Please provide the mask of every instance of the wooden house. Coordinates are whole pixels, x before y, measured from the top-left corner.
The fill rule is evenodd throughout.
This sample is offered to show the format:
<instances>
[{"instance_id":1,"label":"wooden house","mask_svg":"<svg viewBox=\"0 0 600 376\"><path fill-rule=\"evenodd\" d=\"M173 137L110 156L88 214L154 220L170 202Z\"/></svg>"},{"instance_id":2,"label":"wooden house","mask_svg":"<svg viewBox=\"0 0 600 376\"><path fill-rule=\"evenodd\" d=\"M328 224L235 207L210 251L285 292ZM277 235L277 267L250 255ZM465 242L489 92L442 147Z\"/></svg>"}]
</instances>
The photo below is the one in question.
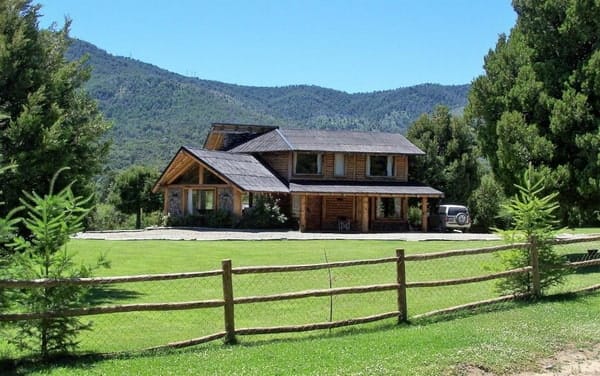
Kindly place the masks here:
<instances>
[{"instance_id":1,"label":"wooden house","mask_svg":"<svg viewBox=\"0 0 600 376\"><path fill-rule=\"evenodd\" d=\"M428 203L430 199L443 197L443 193L431 187L408 181L409 156L424 155L422 151L400 134L368 132L288 129L273 126L226 124L213 124L202 150L184 146L177 152L155 185L154 190L164 192L164 212L173 215L195 214L218 209L227 211L239 217L245 207L252 204L252 197L258 194L278 195L288 215L297 217L301 231L401 231L407 227L409 197L421 203L423 230L427 230Z\"/></svg>"}]
</instances>

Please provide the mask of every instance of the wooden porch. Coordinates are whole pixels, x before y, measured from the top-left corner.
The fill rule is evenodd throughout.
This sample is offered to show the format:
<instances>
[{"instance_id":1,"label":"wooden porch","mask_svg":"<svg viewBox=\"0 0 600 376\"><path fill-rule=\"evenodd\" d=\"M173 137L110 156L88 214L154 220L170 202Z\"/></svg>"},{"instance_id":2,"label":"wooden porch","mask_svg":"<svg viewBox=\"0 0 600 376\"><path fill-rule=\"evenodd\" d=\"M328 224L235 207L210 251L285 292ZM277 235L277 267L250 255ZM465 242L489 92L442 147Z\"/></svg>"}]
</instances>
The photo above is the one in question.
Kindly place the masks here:
<instances>
[{"instance_id":1,"label":"wooden porch","mask_svg":"<svg viewBox=\"0 0 600 376\"><path fill-rule=\"evenodd\" d=\"M370 195L302 194L292 199L299 203L297 210L300 231L320 231L381 232L403 232L409 230L408 221L409 198L414 196L400 195L376 196ZM429 200L427 196L420 197L422 231L428 231L427 224ZM392 210L386 213L381 207L383 202L391 204Z\"/></svg>"}]
</instances>

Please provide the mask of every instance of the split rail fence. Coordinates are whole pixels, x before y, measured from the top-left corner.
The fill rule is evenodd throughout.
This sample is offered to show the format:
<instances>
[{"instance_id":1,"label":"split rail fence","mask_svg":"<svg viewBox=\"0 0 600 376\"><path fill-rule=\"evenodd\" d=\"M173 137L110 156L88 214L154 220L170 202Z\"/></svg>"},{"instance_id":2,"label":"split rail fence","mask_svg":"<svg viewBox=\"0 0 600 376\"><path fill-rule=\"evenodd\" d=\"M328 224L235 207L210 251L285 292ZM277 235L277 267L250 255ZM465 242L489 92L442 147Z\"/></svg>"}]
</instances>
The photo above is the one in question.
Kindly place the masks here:
<instances>
[{"instance_id":1,"label":"split rail fence","mask_svg":"<svg viewBox=\"0 0 600 376\"><path fill-rule=\"evenodd\" d=\"M150 347L155 348L190 346L223 338L228 343L235 343L237 336L297 332L336 328L394 318L399 322L403 322L425 316L451 312L516 299L514 294L473 301L447 308L432 310L419 314L409 315L409 308L427 293L407 295L408 291L486 282L521 274L529 274L532 281L532 294L539 294L539 268L536 255L532 255L531 265L522 268L457 278L448 278L439 280L413 281L408 279L406 265L411 262L411 269L418 279L420 263L435 260L452 268L448 260L457 258L491 254L526 246L528 244L511 244L475 249L406 255L403 249L398 249L393 257L364 260L333 262L305 265L242 267L233 267L231 260L224 260L219 270L186 273L52 280L0 280L0 289L34 289L70 285L76 285L100 287L109 285L215 277L219 278L222 289L222 297L215 299L162 303L145 303L95 306L68 309L52 312L21 312L0 314L0 322L11 322L59 317L75 317L132 312L159 311L202 310L212 308L222 309L222 330L204 336ZM370 315L296 325L238 328L236 324L236 310L246 305L253 305L271 302L298 300L312 298L370 294L378 292L388 292L386 299L393 299L392 309ZM250 296L235 296L234 276L303 273L319 270L329 272L329 288ZM331 270L370 265L386 265L394 270L386 275L394 278L384 283L338 287L331 287ZM583 261L567 262L563 267L575 270L579 268L593 268L593 273L597 273L600 268L600 258L590 249L590 258ZM579 243L593 243L595 247L600 241L599 237L557 241L557 246ZM585 279L586 286L576 289L591 291L600 289L599 278L595 277ZM580 244L578 250L584 247ZM459 269L461 264L455 264Z\"/></svg>"}]
</instances>

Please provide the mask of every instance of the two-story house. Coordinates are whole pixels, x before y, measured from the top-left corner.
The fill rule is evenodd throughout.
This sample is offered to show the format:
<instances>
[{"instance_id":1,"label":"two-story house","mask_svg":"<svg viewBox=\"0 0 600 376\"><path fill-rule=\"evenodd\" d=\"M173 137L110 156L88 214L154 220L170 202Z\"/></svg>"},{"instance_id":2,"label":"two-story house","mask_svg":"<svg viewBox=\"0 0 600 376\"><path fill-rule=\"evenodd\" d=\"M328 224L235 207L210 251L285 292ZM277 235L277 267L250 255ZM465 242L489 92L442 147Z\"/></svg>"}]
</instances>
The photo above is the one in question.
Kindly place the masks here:
<instances>
[{"instance_id":1,"label":"two-story house","mask_svg":"<svg viewBox=\"0 0 600 376\"><path fill-rule=\"evenodd\" d=\"M241 217L243 208L252 205L252 198L258 194L272 194L277 196L288 213L297 218L301 231L329 231L348 230L361 232L380 231L401 231L406 228L409 199L418 200L422 211L423 230L427 230L428 199L443 197L443 193L431 187L408 181L409 156L425 154L400 134L368 132L286 129L273 126L230 124L213 124L202 149L183 147L177 152L155 185L154 191L162 190L164 194L164 212L173 215L193 214L220 209Z\"/></svg>"}]
</instances>

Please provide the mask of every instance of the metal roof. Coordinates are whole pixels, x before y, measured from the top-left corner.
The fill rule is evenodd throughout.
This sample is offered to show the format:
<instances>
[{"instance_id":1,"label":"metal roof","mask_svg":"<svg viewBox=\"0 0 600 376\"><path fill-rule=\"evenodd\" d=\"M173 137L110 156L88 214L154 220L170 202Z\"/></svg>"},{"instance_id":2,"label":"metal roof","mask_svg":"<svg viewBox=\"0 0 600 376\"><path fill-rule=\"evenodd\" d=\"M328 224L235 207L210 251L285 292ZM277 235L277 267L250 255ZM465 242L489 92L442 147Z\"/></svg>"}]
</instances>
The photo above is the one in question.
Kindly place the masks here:
<instances>
[{"instance_id":1,"label":"metal roof","mask_svg":"<svg viewBox=\"0 0 600 376\"><path fill-rule=\"evenodd\" d=\"M290 193L321 194L349 194L358 195L369 194L380 195L403 196L418 196L441 197L445 196L442 192L431 187L415 182L390 182L374 181L370 182L360 181L317 181L300 180L290 182Z\"/></svg>"},{"instance_id":2,"label":"metal roof","mask_svg":"<svg viewBox=\"0 0 600 376\"><path fill-rule=\"evenodd\" d=\"M396 133L342 131L300 129L283 129L279 128L266 133L253 139L230 150L231 152L238 153L272 152L277 151L314 151L379 154L398 154L421 155L425 154L401 134Z\"/></svg>"},{"instance_id":3,"label":"metal roof","mask_svg":"<svg viewBox=\"0 0 600 376\"><path fill-rule=\"evenodd\" d=\"M183 147L182 149L186 151L220 175L232 183L245 191L258 192L289 192L288 187L254 157L250 155L228 153L230 152L213 151Z\"/></svg>"}]
</instances>

